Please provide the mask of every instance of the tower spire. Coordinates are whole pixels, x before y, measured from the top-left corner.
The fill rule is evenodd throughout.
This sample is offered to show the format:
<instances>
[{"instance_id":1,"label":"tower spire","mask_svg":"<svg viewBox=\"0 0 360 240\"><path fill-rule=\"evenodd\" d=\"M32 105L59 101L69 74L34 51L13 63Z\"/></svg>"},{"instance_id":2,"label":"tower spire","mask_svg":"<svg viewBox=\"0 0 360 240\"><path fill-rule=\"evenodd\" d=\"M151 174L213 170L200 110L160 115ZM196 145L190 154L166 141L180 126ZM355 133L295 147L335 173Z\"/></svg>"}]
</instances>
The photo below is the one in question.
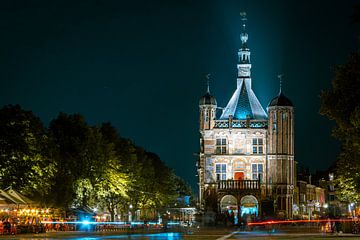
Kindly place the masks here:
<instances>
[{"instance_id":1,"label":"tower spire","mask_svg":"<svg viewBox=\"0 0 360 240\"><path fill-rule=\"evenodd\" d=\"M210 86L209 88L210 76L212 74L208 74L206 75L207 83L207 93L211 94L210 93Z\"/></svg>"},{"instance_id":2,"label":"tower spire","mask_svg":"<svg viewBox=\"0 0 360 240\"><path fill-rule=\"evenodd\" d=\"M242 12L240 13L242 24L242 29L240 34L241 46L238 52L238 62L237 66L238 72L237 85L238 89L240 87L242 82L246 81L248 85L247 87L251 90L251 77L250 79L251 72L250 51L250 50L247 45L248 37L248 35L246 31L246 26L247 16L246 12Z\"/></svg>"},{"instance_id":3,"label":"tower spire","mask_svg":"<svg viewBox=\"0 0 360 240\"><path fill-rule=\"evenodd\" d=\"M279 79L279 96L282 92L282 79L284 75L285 74L278 74L278 76L277 76Z\"/></svg>"}]
</instances>

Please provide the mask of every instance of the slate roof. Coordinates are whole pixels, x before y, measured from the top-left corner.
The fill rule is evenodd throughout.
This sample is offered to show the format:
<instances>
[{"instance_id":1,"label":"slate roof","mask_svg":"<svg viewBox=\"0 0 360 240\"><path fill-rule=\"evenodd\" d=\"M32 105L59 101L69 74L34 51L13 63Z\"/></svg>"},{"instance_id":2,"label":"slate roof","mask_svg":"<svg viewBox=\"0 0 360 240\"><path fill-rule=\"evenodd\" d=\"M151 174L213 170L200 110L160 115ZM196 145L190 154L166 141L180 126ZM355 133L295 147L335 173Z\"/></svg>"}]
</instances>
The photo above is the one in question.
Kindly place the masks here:
<instances>
[{"instance_id":1,"label":"slate roof","mask_svg":"<svg viewBox=\"0 0 360 240\"><path fill-rule=\"evenodd\" d=\"M258 120L263 120L267 119L267 115L256 96L252 89L250 83L251 79L246 80L239 80L241 81L239 85L232 96L224 110L220 118L221 119L228 119L231 114L234 119L240 120L244 120L248 118Z\"/></svg>"}]
</instances>

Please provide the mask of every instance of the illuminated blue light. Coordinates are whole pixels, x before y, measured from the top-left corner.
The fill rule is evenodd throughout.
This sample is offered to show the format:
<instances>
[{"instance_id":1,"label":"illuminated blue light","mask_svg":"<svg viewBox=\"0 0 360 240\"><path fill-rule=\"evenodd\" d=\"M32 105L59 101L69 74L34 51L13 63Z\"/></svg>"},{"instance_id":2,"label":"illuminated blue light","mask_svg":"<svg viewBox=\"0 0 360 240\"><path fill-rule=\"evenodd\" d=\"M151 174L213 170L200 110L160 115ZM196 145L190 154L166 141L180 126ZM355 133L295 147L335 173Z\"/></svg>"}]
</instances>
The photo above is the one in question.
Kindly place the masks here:
<instances>
[{"instance_id":1,"label":"illuminated blue light","mask_svg":"<svg viewBox=\"0 0 360 240\"><path fill-rule=\"evenodd\" d=\"M177 222L169 222L166 224L171 225L179 225L181 223Z\"/></svg>"},{"instance_id":2,"label":"illuminated blue light","mask_svg":"<svg viewBox=\"0 0 360 240\"><path fill-rule=\"evenodd\" d=\"M82 223L84 225L88 225L89 223L89 221L87 220L83 220Z\"/></svg>"}]
</instances>

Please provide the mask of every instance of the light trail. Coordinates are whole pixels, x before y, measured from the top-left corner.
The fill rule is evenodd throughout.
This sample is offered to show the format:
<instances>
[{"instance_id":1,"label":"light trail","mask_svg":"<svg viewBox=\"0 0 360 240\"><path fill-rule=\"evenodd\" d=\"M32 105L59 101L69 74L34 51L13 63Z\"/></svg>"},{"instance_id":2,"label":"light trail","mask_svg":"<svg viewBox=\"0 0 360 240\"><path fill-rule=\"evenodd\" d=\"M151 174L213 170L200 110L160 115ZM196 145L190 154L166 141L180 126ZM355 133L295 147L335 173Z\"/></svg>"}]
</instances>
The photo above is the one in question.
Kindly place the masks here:
<instances>
[{"instance_id":1,"label":"light trail","mask_svg":"<svg viewBox=\"0 0 360 240\"><path fill-rule=\"evenodd\" d=\"M263 225L282 224L301 223L318 223L337 222L355 222L355 220L351 219L320 219L316 220L286 220L274 221L274 220L258 222L250 222L246 225L252 226Z\"/></svg>"}]
</instances>

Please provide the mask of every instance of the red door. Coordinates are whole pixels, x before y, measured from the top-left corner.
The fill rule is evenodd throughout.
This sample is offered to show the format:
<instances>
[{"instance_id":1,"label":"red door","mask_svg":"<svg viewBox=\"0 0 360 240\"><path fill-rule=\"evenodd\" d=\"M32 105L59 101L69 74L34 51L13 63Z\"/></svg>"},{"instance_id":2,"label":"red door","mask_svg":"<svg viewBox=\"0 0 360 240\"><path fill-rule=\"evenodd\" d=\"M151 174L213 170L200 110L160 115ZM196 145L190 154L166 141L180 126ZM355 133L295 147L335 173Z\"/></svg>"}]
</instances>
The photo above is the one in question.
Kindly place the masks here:
<instances>
[{"instance_id":1,"label":"red door","mask_svg":"<svg viewBox=\"0 0 360 240\"><path fill-rule=\"evenodd\" d=\"M244 180L244 172L235 172L234 179L235 180Z\"/></svg>"}]
</instances>

